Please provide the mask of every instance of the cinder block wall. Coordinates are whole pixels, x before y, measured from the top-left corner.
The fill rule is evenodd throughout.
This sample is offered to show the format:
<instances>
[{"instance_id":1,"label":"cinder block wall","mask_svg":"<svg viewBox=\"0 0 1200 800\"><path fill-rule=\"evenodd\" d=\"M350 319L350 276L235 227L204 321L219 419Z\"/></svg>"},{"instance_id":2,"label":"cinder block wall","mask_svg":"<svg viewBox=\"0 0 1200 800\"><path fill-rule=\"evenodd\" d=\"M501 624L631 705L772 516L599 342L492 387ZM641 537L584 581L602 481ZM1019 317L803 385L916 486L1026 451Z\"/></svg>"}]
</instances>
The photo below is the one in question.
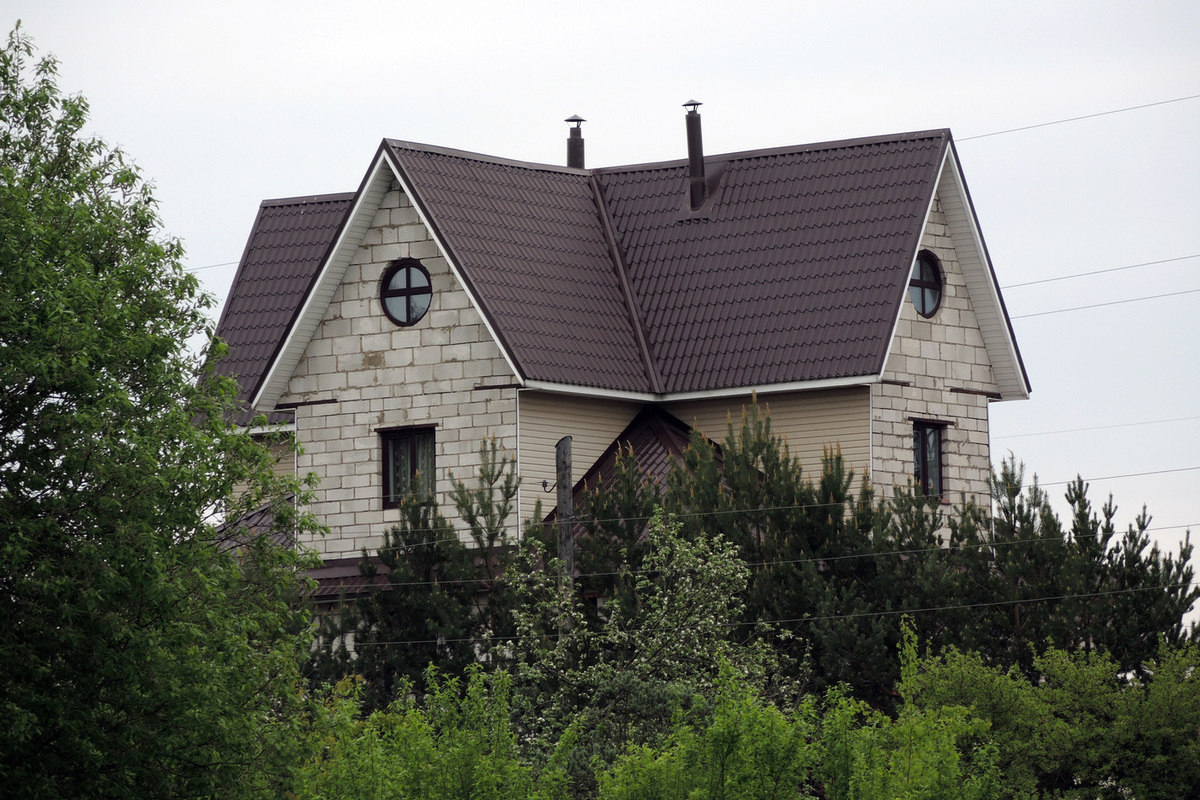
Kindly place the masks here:
<instances>
[{"instance_id":1,"label":"cinder block wall","mask_svg":"<svg viewBox=\"0 0 1200 800\"><path fill-rule=\"evenodd\" d=\"M313 510L330 528L329 535L311 543L325 558L351 557L382 544L383 533L399 520L398 510L382 508L383 483L380 429L435 425L437 498L442 512L461 529L450 500L451 474L474 481L479 463L478 453L484 430L496 435L499 445L516 455L516 389L498 387L513 384L513 374L409 200L395 185L386 195L280 403L308 403L296 409L297 436L303 450L296 463L300 475L313 471L321 477ZM417 258L430 274L433 291L430 309L423 319L411 327L398 327L384 315L379 298L381 277L394 258Z\"/></svg>"},{"instance_id":2,"label":"cinder block wall","mask_svg":"<svg viewBox=\"0 0 1200 800\"><path fill-rule=\"evenodd\" d=\"M914 472L912 417L952 422L945 428L942 457L945 498L957 503L963 491L987 505L990 468L988 421L989 396L997 396L999 392L940 202L936 198L929 223L922 237L921 248L933 252L941 262L944 284L940 308L930 320L919 316L908 297L905 301L882 381L871 388L872 426L872 479L878 493L890 498L894 486L911 483Z\"/></svg>"}]
</instances>

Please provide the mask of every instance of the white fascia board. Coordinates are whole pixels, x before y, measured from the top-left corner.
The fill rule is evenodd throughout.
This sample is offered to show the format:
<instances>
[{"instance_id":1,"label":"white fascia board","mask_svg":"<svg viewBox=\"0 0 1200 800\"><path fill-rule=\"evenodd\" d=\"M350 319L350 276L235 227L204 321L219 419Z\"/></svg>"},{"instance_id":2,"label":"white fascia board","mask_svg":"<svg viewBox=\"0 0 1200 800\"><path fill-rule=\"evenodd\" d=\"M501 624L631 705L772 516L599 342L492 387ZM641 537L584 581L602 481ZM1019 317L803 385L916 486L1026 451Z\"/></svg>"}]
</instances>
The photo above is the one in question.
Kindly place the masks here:
<instances>
[{"instance_id":1,"label":"white fascia board","mask_svg":"<svg viewBox=\"0 0 1200 800\"><path fill-rule=\"evenodd\" d=\"M870 385L879 382L880 375L862 375L838 378L725 388L721 389L658 394L604 389L574 385L568 385L539 381L525 381L523 388L560 394L649 403L668 403L742 396L751 394L766 395L790 392L802 392Z\"/></svg>"},{"instance_id":2,"label":"white fascia board","mask_svg":"<svg viewBox=\"0 0 1200 800\"><path fill-rule=\"evenodd\" d=\"M942 175L946 165L946 158L943 158L934 184L935 189L931 194L921 227L921 234L918 238L918 243L912 254L906 273L904 293L896 307L896 312L880 371L881 376L886 371L887 363L897 339L898 327L905 308L905 304L908 292L908 286L920 249L920 240L927 229L935 202L939 196ZM950 152L948 145L946 149L947 157Z\"/></svg>"},{"instance_id":3,"label":"white fascia board","mask_svg":"<svg viewBox=\"0 0 1200 800\"><path fill-rule=\"evenodd\" d=\"M257 436L275 433L293 433L297 431L297 427L295 422L273 425L246 427L241 429L243 432L252 436Z\"/></svg>"},{"instance_id":4,"label":"white fascia board","mask_svg":"<svg viewBox=\"0 0 1200 800\"><path fill-rule=\"evenodd\" d=\"M258 393L252 400L252 407L257 411L270 411L278 401L325 313L334 293L344 277L345 272L389 187L392 176L381 154L372 165L343 227L299 313L294 324L289 330L277 357L270 365Z\"/></svg>"},{"instance_id":5,"label":"white fascia board","mask_svg":"<svg viewBox=\"0 0 1200 800\"><path fill-rule=\"evenodd\" d=\"M473 292L470 283L464 279L462 271L453 258L450 250L442 239L439 230L427 217L423 203L413 200L419 196L414 194L403 173L393 161L390 147L385 144L385 151L389 157L388 162L393 176L403 191L410 199L419 219L431 236L448 265L458 284L467 295L470 303L477 313L509 367L516 381L524 385L525 381L512 356L504 344L504 340L498 335L478 298Z\"/></svg>"},{"instance_id":6,"label":"white fascia board","mask_svg":"<svg viewBox=\"0 0 1200 800\"><path fill-rule=\"evenodd\" d=\"M937 194L941 199L977 320L1003 400L1028 399L1029 394L1020 360L1000 295L998 285L984 245L981 232L967 196L965 182L952 147L947 149L944 165L939 177Z\"/></svg>"}]
</instances>

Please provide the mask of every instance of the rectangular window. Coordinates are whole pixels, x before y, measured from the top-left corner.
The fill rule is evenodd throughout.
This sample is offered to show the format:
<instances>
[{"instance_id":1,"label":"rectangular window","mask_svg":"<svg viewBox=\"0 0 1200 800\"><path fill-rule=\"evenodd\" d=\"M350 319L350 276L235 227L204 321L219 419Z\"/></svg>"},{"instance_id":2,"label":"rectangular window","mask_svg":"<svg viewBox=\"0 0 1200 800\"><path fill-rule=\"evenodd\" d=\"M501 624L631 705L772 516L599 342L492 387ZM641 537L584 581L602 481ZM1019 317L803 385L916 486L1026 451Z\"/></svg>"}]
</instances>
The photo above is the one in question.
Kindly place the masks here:
<instances>
[{"instance_id":1,"label":"rectangular window","mask_svg":"<svg viewBox=\"0 0 1200 800\"><path fill-rule=\"evenodd\" d=\"M415 495L421 498L432 498L436 486L435 471L435 431L431 428L409 428L400 430L380 432L383 450L383 508L395 508L406 496Z\"/></svg>"},{"instance_id":2,"label":"rectangular window","mask_svg":"<svg viewBox=\"0 0 1200 800\"><path fill-rule=\"evenodd\" d=\"M942 468L942 444L945 425L925 422L914 422L914 484L924 495L932 497L941 497L943 493Z\"/></svg>"}]
</instances>

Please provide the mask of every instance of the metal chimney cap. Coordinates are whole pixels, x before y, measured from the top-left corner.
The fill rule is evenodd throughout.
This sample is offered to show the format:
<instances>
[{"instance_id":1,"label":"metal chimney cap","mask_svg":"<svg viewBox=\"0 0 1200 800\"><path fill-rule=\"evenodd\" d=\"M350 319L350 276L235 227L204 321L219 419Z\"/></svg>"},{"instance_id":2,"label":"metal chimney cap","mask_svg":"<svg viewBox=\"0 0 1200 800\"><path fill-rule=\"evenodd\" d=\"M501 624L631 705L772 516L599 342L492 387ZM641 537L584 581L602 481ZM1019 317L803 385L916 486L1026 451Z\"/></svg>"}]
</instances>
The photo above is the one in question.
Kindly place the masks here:
<instances>
[{"instance_id":1,"label":"metal chimney cap","mask_svg":"<svg viewBox=\"0 0 1200 800\"><path fill-rule=\"evenodd\" d=\"M697 107L703 104L699 101L693 100L689 100L683 104L684 107L689 108L689 113L697 113Z\"/></svg>"},{"instance_id":2,"label":"metal chimney cap","mask_svg":"<svg viewBox=\"0 0 1200 800\"><path fill-rule=\"evenodd\" d=\"M583 122L587 121L578 115L573 115L564 120L569 123L575 123L576 128L579 128Z\"/></svg>"}]
</instances>

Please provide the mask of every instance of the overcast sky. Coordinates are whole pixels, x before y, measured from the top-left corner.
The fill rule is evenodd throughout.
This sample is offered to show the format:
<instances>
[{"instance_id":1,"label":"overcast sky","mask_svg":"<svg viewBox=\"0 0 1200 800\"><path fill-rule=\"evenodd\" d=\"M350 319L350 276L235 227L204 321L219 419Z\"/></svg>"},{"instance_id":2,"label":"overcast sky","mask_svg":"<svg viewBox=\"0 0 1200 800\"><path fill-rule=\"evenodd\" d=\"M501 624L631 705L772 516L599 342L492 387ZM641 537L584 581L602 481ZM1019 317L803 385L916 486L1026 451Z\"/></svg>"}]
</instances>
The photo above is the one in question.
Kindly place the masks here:
<instances>
[{"instance_id":1,"label":"overcast sky","mask_svg":"<svg viewBox=\"0 0 1200 800\"><path fill-rule=\"evenodd\" d=\"M1200 153L1200 2L811 2L564 2L97 2L93 0L0 0L8 28L19 18L40 49L60 59L60 86L91 101L92 131L123 147L155 182L167 230L187 245L187 265L223 300L261 199L355 190L383 136L531 161L565 163L566 116L582 115L589 167L685 157L683 101L701 100L706 150L709 154L941 127L951 127L984 235L1033 387L1032 400L992 405L993 458L1012 452L1061 498L1062 483L1079 473L1090 481L1097 504L1113 492L1123 525L1147 503L1158 538L1173 548L1187 526L1200 529ZM987 134L1085 116L1090 118L993 135ZM1104 269L1104 274L1019 286Z\"/></svg>"}]
</instances>

